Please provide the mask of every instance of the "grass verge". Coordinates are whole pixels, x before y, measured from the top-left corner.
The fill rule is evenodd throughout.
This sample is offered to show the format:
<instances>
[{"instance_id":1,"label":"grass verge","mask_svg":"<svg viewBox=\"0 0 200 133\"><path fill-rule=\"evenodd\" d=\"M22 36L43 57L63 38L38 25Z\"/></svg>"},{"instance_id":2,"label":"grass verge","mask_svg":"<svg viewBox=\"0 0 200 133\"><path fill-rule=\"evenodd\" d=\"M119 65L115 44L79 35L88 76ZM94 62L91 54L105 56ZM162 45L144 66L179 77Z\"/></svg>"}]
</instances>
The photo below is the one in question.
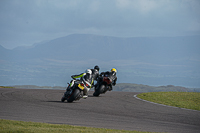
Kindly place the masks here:
<instances>
[{"instance_id":1,"label":"grass verge","mask_svg":"<svg viewBox=\"0 0 200 133\"><path fill-rule=\"evenodd\" d=\"M5 86L0 86L0 88L13 88L15 87Z\"/></svg>"},{"instance_id":2,"label":"grass verge","mask_svg":"<svg viewBox=\"0 0 200 133\"><path fill-rule=\"evenodd\" d=\"M196 92L150 92L148 93L142 93L137 95L137 97L138 97L145 100L149 101L166 105L178 107L183 108L191 109L196 110L200 110L200 93Z\"/></svg>"},{"instance_id":3,"label":"grass verge","mask_svg":"<svg viewBox=\"0 0 200 133\"><path fill-rule=\"evenodd\" d=\"M46 132L51 133L151 133L149 132L132 131L122 130L110 129L100 128L84 127L78 126L74 126L62 124L51 124L43 123L29 122L17 121L0 119L0 133L48 133Z\"/></svg>"}]
</instances>

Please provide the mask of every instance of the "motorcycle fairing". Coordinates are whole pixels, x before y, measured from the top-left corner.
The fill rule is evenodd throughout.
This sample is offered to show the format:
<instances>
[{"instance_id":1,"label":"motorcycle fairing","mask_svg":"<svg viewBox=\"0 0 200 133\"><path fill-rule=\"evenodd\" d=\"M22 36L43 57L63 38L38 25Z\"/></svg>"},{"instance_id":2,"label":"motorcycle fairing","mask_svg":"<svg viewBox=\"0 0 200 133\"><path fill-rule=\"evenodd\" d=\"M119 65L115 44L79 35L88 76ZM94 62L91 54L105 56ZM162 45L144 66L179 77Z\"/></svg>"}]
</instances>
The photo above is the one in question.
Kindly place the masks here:
<instances>
[{"instance_id":1,"label":"motorcycle fairing","mask_svg":"<svg viewBox=\"0 0 200 133\"><path fill-rule=\"evenodd\" d=\"M103 80L105 82L108 84L111 84L112 82L109 77L104 77Z\"/></svg>"}]
</instances>

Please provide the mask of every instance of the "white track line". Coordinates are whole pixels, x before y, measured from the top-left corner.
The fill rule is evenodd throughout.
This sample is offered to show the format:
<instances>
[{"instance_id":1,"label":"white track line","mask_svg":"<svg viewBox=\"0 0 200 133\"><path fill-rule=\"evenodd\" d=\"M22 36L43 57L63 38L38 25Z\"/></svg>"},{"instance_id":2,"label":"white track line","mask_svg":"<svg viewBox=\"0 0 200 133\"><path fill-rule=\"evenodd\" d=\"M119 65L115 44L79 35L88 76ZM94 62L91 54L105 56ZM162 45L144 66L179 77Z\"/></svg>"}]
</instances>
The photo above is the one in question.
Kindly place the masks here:
<instances>
[{"instance_id":1,"label":"white track line","mask_svg":"<svg viewBox=\"0 0 200 133\"><path fill-rule=\"evenodd\" d=\"M200 112L200 111L196 110L189 109L177 107L167 105L156 103L142 99L137 97L137 94L133 96L135 97L135 98L142 101L154 104L162 106L174 108L181 109L185 110L194 111Z\"/></svg>"}]
</instances>

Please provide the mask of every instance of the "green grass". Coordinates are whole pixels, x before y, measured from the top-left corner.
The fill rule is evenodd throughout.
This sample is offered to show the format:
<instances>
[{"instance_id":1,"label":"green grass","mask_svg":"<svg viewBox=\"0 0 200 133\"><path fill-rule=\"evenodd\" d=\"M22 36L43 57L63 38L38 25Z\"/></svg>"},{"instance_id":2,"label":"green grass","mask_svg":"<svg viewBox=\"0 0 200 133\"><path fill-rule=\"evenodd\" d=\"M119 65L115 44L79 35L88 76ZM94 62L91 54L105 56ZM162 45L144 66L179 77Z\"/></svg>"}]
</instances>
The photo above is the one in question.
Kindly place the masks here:
<instances>
[{"instance_id":1,"label":"green grass","mask_svg":"<svg viewBox=\"0 0 200 133\"><path fill-rule=\"evenodd\" d=\"M49 124L45 123L27 122L20 121L6 120L0 119L0 133L151 133L149 132L131 131L124 130L120 130L101 128L94 128L88 127L74 126L62 124Z\"/></svg>"},{"instance_id":2,"label":"green grass","mask_svg":"<svg viewBox=\"0 0 200 133\"><path fill-rule=\"evenodd\" d=\"M145 100L151 101L153 102L162 104L172 106L183 108L191 109L196 110L200 110L200 93L196 92L151 92L147 93L142 93L136 96L138 97Z\"/></svg>"},{"instance_id":3,"label":"green grass","mask_svg":"<svg viewBox=\"0 0 200 133\"><path fill-rule=\"evenodd\" d=\"M0 86L0 88L12 88L14 87L6 86Z\"/></svg>"}]
</instances>

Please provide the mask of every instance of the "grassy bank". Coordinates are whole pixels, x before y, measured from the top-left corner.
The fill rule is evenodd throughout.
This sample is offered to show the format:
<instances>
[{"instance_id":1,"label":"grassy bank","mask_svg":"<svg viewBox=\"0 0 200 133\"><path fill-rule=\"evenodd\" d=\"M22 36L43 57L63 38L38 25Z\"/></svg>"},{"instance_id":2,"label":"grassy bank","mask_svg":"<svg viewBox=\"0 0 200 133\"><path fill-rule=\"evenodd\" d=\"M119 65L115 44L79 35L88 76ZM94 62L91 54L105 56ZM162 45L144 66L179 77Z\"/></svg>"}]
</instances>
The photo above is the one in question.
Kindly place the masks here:
<instances>
[{"instance_id":1,"label":"grassy bank","mask_svg":"<svg viewBox=\"0 0 200 133\"><path fill-rule=\"evenodd\" d=\"M138 97L145 100L151 101L153 102L167 105L172 106L183 108L191 109L196 110L200 110L200 93L196 92L151 92L147 93L142 93L136 96Z\"/></svg>"},{"instance_id":2,"label":"grassy bank","mask_svg":"<svg viewBox=\"0 0 200 133\"><path fill-rule=\"evenodd\" d=\"M15 87L5 86L0 86L0 88L13 88Z\"/></svg>"},{"instance_id":3,"label":"grassy bank","mask_svg":"<svg viewBox=\"0 0 200 133\"><path fill-rule=\"evenodd\" d=\"M45 123L27 122L18 121L6 120L0 119L0 133L48 133L46 132L51 133L149 133L147 132L134 131L120 130L111 129L99 128L95 128L87 127L75 126L60 124L49 124Z\"/></svg>"}]
</instances>

